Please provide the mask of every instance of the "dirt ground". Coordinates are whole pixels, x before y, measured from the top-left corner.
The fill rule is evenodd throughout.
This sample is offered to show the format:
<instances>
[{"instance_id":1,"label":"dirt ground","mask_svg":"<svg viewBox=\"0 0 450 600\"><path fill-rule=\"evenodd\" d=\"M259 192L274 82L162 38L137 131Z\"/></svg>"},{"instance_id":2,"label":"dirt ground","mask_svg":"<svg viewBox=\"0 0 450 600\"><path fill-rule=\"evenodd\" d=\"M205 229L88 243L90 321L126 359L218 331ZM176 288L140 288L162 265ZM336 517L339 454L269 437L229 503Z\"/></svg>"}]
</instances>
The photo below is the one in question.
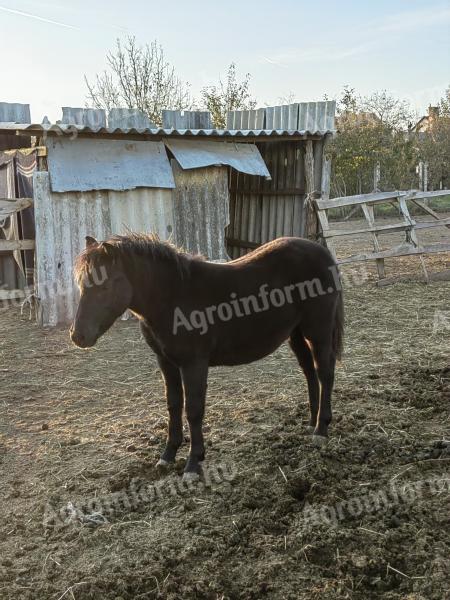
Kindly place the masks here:
<instances>
[{"instance_id":1,"label":"dirt ground","mask_svg":"<svg viewBox=\"0 0 450 600\"><path fill-rule=\"evenodd\" d=\"M41 330L15 307L0 312L0 479L0 599L210 599L359 599L376 598L422 600L450 598L450 483L449 378L450 282L404 283L384 288L374 288L370 278L362 285L349 285L346 290L346 353L338 368L333 404L334 418L327 447L316 450L305 428L307 417L306 383L287 345L265 360L239 368L210 370L205 430L208 445L204 481L189 488L181 484L180 474L188 446L184 444L175 471L160 474L154 466L165 440L166 416L163 387L154 356L145 346L135 321L119 321L91 351L81 351L70 344L66 329ZM421 267L416 258L403 265L407 273ZM433 259L433 269L445 268L446 256Z\"/></svg>"}]
</instances>

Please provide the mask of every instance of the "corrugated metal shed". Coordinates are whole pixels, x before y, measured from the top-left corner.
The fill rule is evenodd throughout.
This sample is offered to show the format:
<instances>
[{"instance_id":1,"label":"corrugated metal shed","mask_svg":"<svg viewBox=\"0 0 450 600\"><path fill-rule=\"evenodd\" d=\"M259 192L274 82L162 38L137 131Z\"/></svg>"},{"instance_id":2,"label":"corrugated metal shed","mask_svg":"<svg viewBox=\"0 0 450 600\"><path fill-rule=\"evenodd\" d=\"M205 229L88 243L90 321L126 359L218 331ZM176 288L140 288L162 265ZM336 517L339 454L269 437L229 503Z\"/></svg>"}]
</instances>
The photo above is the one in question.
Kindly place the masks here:
<instances>
[{"instance_id":1,"label":"corrugated metal shed","mask_svg":"<svg viewBox=\"0 0 450 600\"><path fill-rule=\"evenodd\" d=\"M41 299L41 323L51 325L68 322L74 317L77 296L72 276L73 259L84 246L84 235L94 235L102 240L127 230L154 231L163 239L171 238L188 251L202 253L212 260L227 259L225 244L233 258L279 235L301 235L312 232L310 213L305 208L305 199L318 190L326 196L329 162L324 155L325 140L334 132L334 102L296 104L230 113L227 130L212 129L208 113L166 111L163 127L154 127L142 113L129 109L113 109L107 117L105 111L65 108L62 122L37 124L17 123L17 118L0 124L0 132L41 138L48 147L48 172L35 173L35 198L37 243L38 294ZM162 182L145 180L150 164L142 169L147 172L137 184L146 186L126 191L114 191L114 175L105 173L111 165L111 147L121 144L120 159L126 153L122 148L155 145L165 148L161 141L178 160L172 160L175 189L150 188ZM120 160L113 167L118 188L134 187L136 181L129 182L127 169ZM69 154L60 157L61 148L67 148ZM62 185L55 184L54 174L63 181ZM106 148L107 159L103 160L101 146ZM74 178L70 185L66 186L68 176Z\"/></svg>"}]
</instances>

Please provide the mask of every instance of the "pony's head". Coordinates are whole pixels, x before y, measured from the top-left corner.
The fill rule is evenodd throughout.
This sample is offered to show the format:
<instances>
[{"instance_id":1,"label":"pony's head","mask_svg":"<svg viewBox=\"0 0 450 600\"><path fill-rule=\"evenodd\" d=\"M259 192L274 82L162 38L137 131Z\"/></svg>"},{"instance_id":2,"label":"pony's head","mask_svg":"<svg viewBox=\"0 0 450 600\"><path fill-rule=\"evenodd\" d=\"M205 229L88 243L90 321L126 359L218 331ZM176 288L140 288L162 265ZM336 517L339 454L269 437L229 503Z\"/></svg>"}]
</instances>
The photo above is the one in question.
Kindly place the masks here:
<instances>
[{"instance_id":1,"label":"pony's head","mask_svg":"<svg viewBox=\"0 0 450 600\"><path fill-rule=\"evenodd\" d=\"M92 347L98 339L102 335L110 328L115 321L130 305L133 294L133 287L124 272L122 259L119 247L113 242L98 242L94 238L87 236L86 241L86 249L78 256L75 266L75 276L80 292L80 299L75 319L70 329L71 340L78 346L84 348Z\"/></svg>"}]
</instances>

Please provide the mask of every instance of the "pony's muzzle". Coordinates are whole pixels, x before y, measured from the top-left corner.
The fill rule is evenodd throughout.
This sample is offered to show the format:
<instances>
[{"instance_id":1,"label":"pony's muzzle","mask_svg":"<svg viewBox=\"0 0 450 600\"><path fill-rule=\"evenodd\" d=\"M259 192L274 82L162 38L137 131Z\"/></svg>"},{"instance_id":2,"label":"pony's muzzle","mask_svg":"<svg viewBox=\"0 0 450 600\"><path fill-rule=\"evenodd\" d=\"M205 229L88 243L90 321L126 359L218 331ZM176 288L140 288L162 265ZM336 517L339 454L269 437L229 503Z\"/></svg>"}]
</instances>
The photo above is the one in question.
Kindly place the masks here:
<instances>
[{"instance_id":1,"label":"pony's muzzle","mask_svg":"<svg viewBox=\"0 0 450 600\"><path fill-rule=\"evenodd\" d=\"M72 325L69 331L70 337L73 343L77 346L81 348L86 348L90 347L94 345L96 340L91 340L87 338L84 334L76 330Z\"/></svg>"}]
</instances>

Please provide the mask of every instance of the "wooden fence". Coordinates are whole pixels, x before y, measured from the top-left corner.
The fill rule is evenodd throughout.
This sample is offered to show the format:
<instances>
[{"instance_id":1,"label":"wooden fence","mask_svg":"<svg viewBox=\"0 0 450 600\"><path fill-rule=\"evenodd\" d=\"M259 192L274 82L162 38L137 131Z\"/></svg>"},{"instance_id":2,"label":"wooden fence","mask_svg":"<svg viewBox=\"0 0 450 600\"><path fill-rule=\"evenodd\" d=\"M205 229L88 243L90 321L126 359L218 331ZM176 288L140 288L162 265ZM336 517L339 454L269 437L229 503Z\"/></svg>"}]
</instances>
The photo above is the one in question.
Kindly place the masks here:
<instances>
[{"instance_id":1,"label":"wooden fence","mask_svg":"<svg viewBox=\"0 0 450 600\"><path fill-rule=\"evenodd\" d=\"M12 199L6 198L0 198L0 221L2 221L9 217L12 217L14 214L32 206L33 200L29 198ZM35 240L11 239L0 239L0 253L5 252L12 252L28 250L35 250ZM24 298L25 294L24 290L18 289L8 290L0 288L0 301L19 299Z\"/></svg>"},{"instance_id":2,"label":"wooden fence","mask_svg":"<svg viewBox=\"0 0 450 600\"><path fill-rule=\"evenodd\" d=\"M337 260L338 264L344 264L375 260L380 282L386 278L384 260L388 258L412 255L418 255L421 260L426 280L428 276L422 255L450 251L450 241L423 245L419 242L418 231L436 227L445 227L450 228L450 218L442 218L426 204L422 200L439 196L450 195L450 190L442 190L429 192L412 190L408 191L377 192L368 194L328 199L316 199L315 202L319 221L322 231L322 236L331 252L336 256L334 241L341 236L352 236L360 234L369 234L372 238L374 252L351 255ZM367 222L367 227L344 230L331 229L326 211L335 207L360 207ZM374 215L374 208L378 203L392 203L398 210L402 218L402 222L384 225L377 224ZM379 236L400 231L405 233L405 242L399 245L382 251L380 244ZM433 221L417 222L411 217L406 201L410 201L432 217Z\"/></svg>"}]
</instances>

